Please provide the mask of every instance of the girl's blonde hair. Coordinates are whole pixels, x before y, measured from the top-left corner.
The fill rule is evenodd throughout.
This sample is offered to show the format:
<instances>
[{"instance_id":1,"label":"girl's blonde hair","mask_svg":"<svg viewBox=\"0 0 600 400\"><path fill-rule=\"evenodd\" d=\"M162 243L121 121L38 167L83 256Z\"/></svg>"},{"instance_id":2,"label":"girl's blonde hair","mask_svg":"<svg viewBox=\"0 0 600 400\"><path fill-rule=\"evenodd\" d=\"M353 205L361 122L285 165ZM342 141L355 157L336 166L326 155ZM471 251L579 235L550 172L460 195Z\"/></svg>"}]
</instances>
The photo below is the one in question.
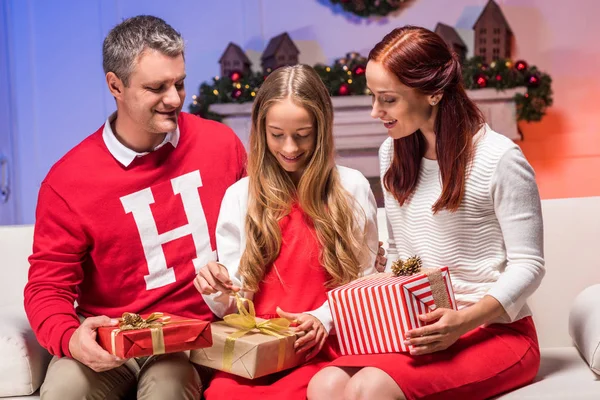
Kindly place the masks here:
<instances>
[{"instance_id":1,"label":"girl's blonde hair","mask_svg":"<svg viewBox=\"0 0 600 400\"><path fill-rule=\"evenodd\" d=\"M327 89L313 68L305 65L296 65L279 68L270 74L259 90L253 106L248 165L249 185L249 200L245 228L247 240L245 250L241 258L239 270L247 289L256 291L264 276L266 267L275 261L281 249L281 233L278 221L289 213L294 201L298 201L300 207L312 221L319 242L322 248L319 258L330 277L328 285L332 287L349 282L360 275L360 260L364 258L362 252L366 251L365 230L360 228L360 218L365 218L365 213L342 186L334 160L333 119L333 108ZM272 105L288 98L311 115L316 136L315 148L296 187L288 174L280 165L267 147L266 116Z\"/></svg>"}]
</instances>

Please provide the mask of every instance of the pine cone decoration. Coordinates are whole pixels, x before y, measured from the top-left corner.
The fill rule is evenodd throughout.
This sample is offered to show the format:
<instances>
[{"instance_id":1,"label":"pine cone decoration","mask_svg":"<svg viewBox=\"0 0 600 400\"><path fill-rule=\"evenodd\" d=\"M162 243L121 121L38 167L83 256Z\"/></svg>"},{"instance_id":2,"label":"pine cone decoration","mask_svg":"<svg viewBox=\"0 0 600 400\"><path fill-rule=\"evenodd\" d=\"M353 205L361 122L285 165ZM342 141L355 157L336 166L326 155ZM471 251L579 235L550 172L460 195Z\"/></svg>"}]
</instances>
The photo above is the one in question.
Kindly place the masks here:
<instances>
[{"instance_id":1,"label":"pine cone decoration","mask_svg":"<svg viewBox=\"0 0 600 400\"><path fill-rule=\"evenodd\" d=\"M410 275L414 274L419 273L422 267L422 261L419 257L415 255L415 256L409 258L405 261L404 266L406 268Z\"/></svg>"},{"instance_id":2,"label":"pine cone decoration","mask_svg":"<svg viewBox=\"0 0 600 400\"><path fill-rule=\"evenodd\" d=\"M139 314L125 312L122 316L122 321L120 325L121 329L132 329L142 327L145 323L145 321L144 321Z\"/></svg>"},{"instance_id":3,"label":"pine cone decoration","mask_svg":"<svg viewBox=\"0 0 600 400\"><path fill-rule=\"evenodd\" d=\"M422 262L420 257L416 256L410 257L405 261L400 259L396 261L392 264L392 272L397 276L410 276L420 272L422 266Z\"/></svg>"},{"instance_id":4,"label":"pine cone decoration","mask_svg":"<svg viewBox=\"0 0 600 400\"><path fill-rule=\"evenodd\" d=\"M395 276L402 276L403 266L404 263L402 259L398 259L392 263L391 268L392 271Z\"/></svg>"}]
</instances>

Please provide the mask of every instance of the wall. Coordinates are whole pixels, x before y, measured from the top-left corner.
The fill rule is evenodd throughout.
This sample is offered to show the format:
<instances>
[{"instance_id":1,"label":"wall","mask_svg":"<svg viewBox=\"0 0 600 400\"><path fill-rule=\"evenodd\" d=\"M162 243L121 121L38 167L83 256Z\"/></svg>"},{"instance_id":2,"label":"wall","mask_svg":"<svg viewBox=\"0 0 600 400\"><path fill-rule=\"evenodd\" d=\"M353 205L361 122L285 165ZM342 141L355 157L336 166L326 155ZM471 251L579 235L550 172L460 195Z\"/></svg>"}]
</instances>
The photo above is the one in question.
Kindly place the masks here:
<instances>
[{"instance_id":1,"label":"wall","mask_svg":"<svg viewBox=\"0 0 600 400\"><path fill-rule=\"evenodd\" d=\"M40 184L50 168L61 156L87 136L95 131L115 109L114 102L107 91L102 70L101 48L104 37L112 27L124 18L145 13L161 16L182 32L187 45L189 100L201 81L215 74L219 55L230 40L240 42L253 34L246 32L246 18L250 18L252 27L256 26L253 10L244 9L250 3L243 0L209 1L178 1L178 7L163 1L87 0L57 0L50 2L43 0L2 0L8 3L8 24L11 46L10 67L14 77L16 131L13 135L17 141L17 168L19 173L20 211L17 221L21 223L32 223Z\"/></svg>"},{"instance_id":2,"label":"wall","mask_svg":"<svg viewBox=\"0 0 600 400\"><path fill-rule=\"evenodd\" d=\"M9 56L8 47L8 30L6 25L7 17L5 4L0 1L0 225L11 225L16 223L16 216L19 212L17 207L19 203L18 199L15 195L14 186L17 176L13 168L16 149L12 134L13 128L13 114L12 110L13 100L11 86L12 81L10 77L10 71L8 67L8 60Z\"/></svg>"},{"instance_id":3,"label":"wall","mask_svg":"<svg viewBox=\"0 0 600 400\"><path fill-rule=\"evenodd\" d=\"M506 1L506 15L512 26L517 38L517 54L550 73L553 79L554 105L540 123L521 124L525 140L521 143L521 147L536 171L541 194L545 198L600 196L600 112L598 114L600 85L600 47L597 40L600 35L600 26L589 16L600 15L600 2L592 0L581 0L574 2L532 0Z\"/></svg>"},{"instance_id":4,"label":"wall","mask_svg":"<svg viewBox=\"0 0 600 400\"><path fill-rule=\"evenodd\" d=\"M261 51L270 37L287 30L294 40L319 44L313 51L328 62L354 49L365 54L386 33L395 27L408 23L433 29L438 21L457 26L466 33L487 0L413 0L407 8L395 15L375 21L365 21L345 14L325 0L180 0L176 2L131 0L58 0L50 2L42 0L3 0L8 2L8 28L12 47L11 68L14 79L18 175L20 179L20 223L33 223L37 192L40 183L52 164L69 149L99 127L115 106L105 87L101 65L101 44L108 30L123 18L144 13L159 15L181 32L187 42L188 104L200 83L219 73L217 61L229 41L234 41L246 49ZM559 0L498 0L516 36L516 58L522 58L548 72L554 79L555 105L541 123L522 124L524 138L521 146L536 170L542 197L547 198L600 195L600 117L596 111L600 80L596 75L600 49L595 42L600 33L600 27L585 19L600 12L600 2L589 0L566 2Z\"/></svg>"}]
</instances>

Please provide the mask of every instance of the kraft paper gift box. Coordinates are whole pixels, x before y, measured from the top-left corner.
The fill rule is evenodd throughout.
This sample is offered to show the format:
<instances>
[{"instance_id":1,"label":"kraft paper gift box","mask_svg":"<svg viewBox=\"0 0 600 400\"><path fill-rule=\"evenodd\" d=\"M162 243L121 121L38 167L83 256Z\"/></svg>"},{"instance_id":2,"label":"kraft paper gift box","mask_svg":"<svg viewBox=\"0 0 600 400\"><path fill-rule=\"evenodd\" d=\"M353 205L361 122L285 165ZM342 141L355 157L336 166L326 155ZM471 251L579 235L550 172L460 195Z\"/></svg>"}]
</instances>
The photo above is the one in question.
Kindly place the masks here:
<instances>
[{"instance_id":1,"label":"kraft paper gift box","mask_svg":"<svg viewBox=\"0 0 600 400\"><path fill-rule=\"evenodd\" d=\"M395 276L391 274L378 274L360 279L332 290L327 294L341 353L347 355L372 354L406 352L410 350L404 343L406 332L425 325L417 316L441 307L457 309L448 268L426 268L422 272L409 276Z\"/></svg>"},{"instance_id":2,"label":"kraft paper gift box","mask_svg":"<svg viewBox=\"0 0 600 400\"><path fill-rule=\"evenodd\" d=\"M190 319L163 313L153 313L144 318L139 315L125 312L118 327L100 327L97 331L97 342L110 353L123 358L139 357L184 351L206 347L210 347L212 343L211 327L209 322L194 319Z\"/></svg>"},{"instance_id":3,"label":"kraft paper gift box","mask_svg":"<svg viewBox=\"0 0 600 400\"><path fill-rule=\"evenodd\" d=\"M297 355L294 348L294 344L297 338L296 334L288 329L290 323L286 319L280 318L265 320L255 317L254 306L250 300L238 298L238 309L241 314L232 314L224 317L224 321L215 322L211 324L213 347L195 350L190 353L190 361L200 365L223 371L250 379L257 378L297 366L305 361L305 355ZM242 306L240 301L248 302L249 310Z\"/></svg>"}]
</instances>

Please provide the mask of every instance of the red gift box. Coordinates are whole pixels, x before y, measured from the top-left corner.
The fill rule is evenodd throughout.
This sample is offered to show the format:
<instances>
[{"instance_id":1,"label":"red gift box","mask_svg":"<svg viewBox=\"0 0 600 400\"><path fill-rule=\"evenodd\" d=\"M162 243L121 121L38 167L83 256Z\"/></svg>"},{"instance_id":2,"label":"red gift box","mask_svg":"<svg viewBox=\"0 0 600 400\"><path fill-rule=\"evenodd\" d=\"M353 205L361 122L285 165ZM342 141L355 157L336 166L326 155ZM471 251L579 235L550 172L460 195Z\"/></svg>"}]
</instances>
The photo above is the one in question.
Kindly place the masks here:
<instances>
[{"instance_id":1,"label":"red gift box","mask_svg":"<svg viewBox=\"0 0 600 400\"><path fill-rule=\"evenodd\" d=\"M437 307L457 309L448 267L437 268L424 269L424 272L409 276L395 276L387 274L379 274L355 281L330 291L328 297L341 353L347 355L391 353L409 351L408 347L404 343L406 332L425 325L417 316L431 311Z\"/></svg>"},{"instance_id":2,"label":"red gift box","mask_svg":"<svg viewBox=\"0 0 600 400\"><path fill-rule=\"evenodd\" d=\"M212 336L209 322L160 313L156 313L141 317L144 322L151 319L150 327L142 328L134 328L120 324L121 327L100 327L97 331L97 342L108 352L122 358L129 358L184 351L212 346Z\"/></svg>"}]
</instances>

